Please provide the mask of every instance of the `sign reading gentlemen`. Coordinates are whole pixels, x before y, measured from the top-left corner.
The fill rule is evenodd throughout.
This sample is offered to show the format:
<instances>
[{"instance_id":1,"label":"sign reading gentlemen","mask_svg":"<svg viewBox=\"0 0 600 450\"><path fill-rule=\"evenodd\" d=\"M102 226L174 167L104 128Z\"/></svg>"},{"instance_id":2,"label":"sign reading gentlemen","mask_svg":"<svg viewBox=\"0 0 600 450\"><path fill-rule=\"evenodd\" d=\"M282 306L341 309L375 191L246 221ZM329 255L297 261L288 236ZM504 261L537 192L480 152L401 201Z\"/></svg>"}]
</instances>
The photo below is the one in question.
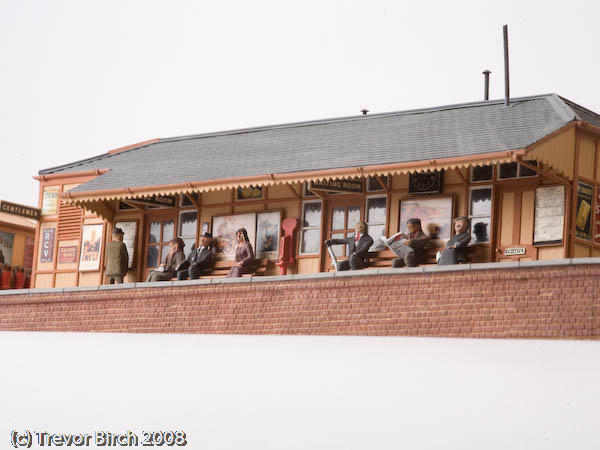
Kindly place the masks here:
<instances>
[{"instance_id":1,"label":"sign reading gentlemen","mask_svg":"<svg viewBox=\"0 0 600 450\"><path fill-rule=\"evenodd\" d=\"M40 209L13 203L2 200L0 202L0 211L7 213L24 217L35 220L39 220L40 214Z\"/></svg>"}]
</instances>

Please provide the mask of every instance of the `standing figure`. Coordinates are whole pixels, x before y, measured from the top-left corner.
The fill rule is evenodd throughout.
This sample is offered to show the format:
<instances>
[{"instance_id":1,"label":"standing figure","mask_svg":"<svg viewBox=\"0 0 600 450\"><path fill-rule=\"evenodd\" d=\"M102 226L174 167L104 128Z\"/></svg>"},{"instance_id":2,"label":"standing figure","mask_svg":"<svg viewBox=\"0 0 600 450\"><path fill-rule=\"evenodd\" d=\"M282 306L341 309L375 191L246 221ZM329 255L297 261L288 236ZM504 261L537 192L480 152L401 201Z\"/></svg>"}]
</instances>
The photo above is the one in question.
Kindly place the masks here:
<instances>
[{"instance_id":1,"label":"standing figure","mask_svg":"<svg viewBox=\"0 0 600 450\"><path fill-rule=\"evenodd\" d=\"M196 249L192 249L186 260L181 263L177 268L177 280L184 280L188 278L193 279L199 278L203 271L210 268L214 265L216 249L212 245L212 234L206 231L201 237L201 245Z\"/></svg>"},{"instance_id":2,"label":"standing figure","mask_svg":"<svg viewBox=\"0 0 600 450\"><path fill-rule=\"evenodd\" d=\"M408 234L400 232L388 238L381 236L380 238L387 247L395 253L398 257L392 261L392 267L396 268L405 266L412 267L418 266L424 253L426 248L430 242L430 238L422 231L420 218L412 218L407 221Z\"/></svg>"},{"instance_id":3,"label":"standing figure","mask_svg":"<svg viewBox=\"0 0 600 450\"><path fill-rule=\"evenodd\" d=\"M254 254L251 243L250 244L247 232L245 228L241 228L236 231L237 246L235 256L235 263L229 271L227 277L231 278L240 277L245 273L251 273L252 269L252 264L254 260Z\"/></svg>"},{"instance_id":4,"label":"standing figure","mask_svg":"<svg viewBox=\"0 0 600 450\"><path fill-rule=\"evenodd\" d=\"M454 219L454 228L455 234L452 238L448 240L439 260L437 265L449 265L467 262L468 258L468 245L471 239L471 235L469 231L469 220L467 217L461 216Z\"/></svg>"},{"instance_id":5,"label":"standing figure","mask_svg":"<svg viewBox=\"0 0 600 450\"><path fill-rule=\"evenodd\" d=\"M355 226L355 234L343 239L329 239L324 242L329 247L333 244L348 244L348 259L340 262L334 261L337 265L337 271L356 270L362 269L365 267L369 249L373 244L373 239L368 233L368 225L362 221L358 221Z\"/></svg>"},{"instance_id":6,"label":"standing figure","mask_svg":"<svg viewBox=\"0 0 600 450\"><path fill-rule=\"evenodd\" d=\"M181 238L177 237L169 242L170 250L166 258L165 263L160 266L158 270L154 270L150 272L146 280L147 282L164 281L169 280L176 275L176 268L185 258L183 251L185 244Z\"/></svg>"},{"instance_id":7,"label":"standing figure","mask_svg":"<svg viewBox=\"0 0 600 450\"><path fill-rule=\"evenodd\" d=\"M124 233L122 229L117 227L112 231L112 241L106 244L106 272L105 272L108 282L108 284L123 283L124 276L126 275L128 267L129 256L126 246L123 241Z\"/></svg>"}]
</instances>

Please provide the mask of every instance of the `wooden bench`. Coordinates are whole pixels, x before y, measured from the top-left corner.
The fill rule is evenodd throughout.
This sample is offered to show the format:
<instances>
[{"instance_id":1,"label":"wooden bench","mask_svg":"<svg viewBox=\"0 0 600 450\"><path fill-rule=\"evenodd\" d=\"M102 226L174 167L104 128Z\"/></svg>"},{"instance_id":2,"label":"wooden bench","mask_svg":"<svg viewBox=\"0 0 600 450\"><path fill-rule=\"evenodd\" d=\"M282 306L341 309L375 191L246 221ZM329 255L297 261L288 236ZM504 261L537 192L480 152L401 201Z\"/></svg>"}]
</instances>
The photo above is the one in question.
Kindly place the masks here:
<instances>
[{"instance_id":1,"label":"wooden bench","mask_svg":"<svg viewBox=\"0 0 600 450\"><path fill-rule=\"evenodd\" d=\"M230 269L234 265L235 261L231 260L224 261L217 261L213 267L211 271L205 271L199 278L226 277ZM266 258L260 259L255 259L252 266L253 270L251 273L247 273L242 275L243 277L254 276L261 276L265 274L269 265L270 260Z\"/></svg>"},{"instance_id":2,"label":"wooden bench","mask_svg":"<svg viewBox=\"0 0 600 450\"><path fill-rule=\"evenodd\" d=\"M367 268L392 267L392 261L398 256L388 249L373 252L369 252ZM437 264L436 255L438 251L443 251L444 247L427 247L419 265L428 265ZM475 252L475 247L469 245L468 250L468 261L472 261L472 257Z\"/></svg>"}]
</instances>

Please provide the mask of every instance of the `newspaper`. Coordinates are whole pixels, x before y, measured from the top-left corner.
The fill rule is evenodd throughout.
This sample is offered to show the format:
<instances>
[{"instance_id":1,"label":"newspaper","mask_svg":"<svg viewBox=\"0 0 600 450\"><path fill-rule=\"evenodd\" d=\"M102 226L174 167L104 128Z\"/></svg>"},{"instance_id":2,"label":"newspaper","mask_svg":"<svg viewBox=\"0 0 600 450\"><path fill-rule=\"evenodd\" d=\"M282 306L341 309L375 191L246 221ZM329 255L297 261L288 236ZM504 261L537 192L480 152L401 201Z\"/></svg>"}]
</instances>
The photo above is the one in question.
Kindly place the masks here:
<instances>
[{"instance_id":1,"label":"newspaper","mask_svg":"<svg viewBox=\"0 0 600 450\"><path fill-rule=\"evenodd\" d=\"M337 259L335 255L331 246L327 246L327 248L330 258L332 262L332 265L337 273L338 269Z\"/></svg>"},{"instance_id":2,"label":"newspaper","mask_svg":"<svg viewBox=\"0 0 600 450\"><path fill-rule=\"evenodd\" d=\"M404 246L403 241L404 239L408 239L408 237L404 232L399 232L387 238L384 236L380 236L380 240L384 243L384 245L388 248L394 253L399 256L398 250L402 246Z\"/></svg>"}]
</instances>

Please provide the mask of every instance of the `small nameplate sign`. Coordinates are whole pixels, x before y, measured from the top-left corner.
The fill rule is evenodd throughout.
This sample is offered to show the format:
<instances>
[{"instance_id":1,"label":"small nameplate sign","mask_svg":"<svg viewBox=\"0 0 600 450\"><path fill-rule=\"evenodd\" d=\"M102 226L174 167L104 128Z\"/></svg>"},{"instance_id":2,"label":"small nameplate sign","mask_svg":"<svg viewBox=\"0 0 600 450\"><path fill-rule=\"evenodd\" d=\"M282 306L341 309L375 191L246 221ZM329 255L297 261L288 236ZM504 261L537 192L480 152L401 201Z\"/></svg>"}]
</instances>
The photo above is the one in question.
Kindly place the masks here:
<instances>
[{"instance_id":1,"label":"small nameplate sign","mask_svg":"<svg viewBox=\"0 0 600 450\"><path fill-rule=\"evenodd\" d=\"M522 247L514 247L510 248L506 248L504 252L505 257L506 256L521 255L525 255L526 253L526 248Z\"/></svg>"},{"instance_id":2,"label":"small nameplate sign","mask_svg":"<svg viewBox=\"0 0 600 450\"><path fill-rule=\"evenodd\" d=\"M325 190L331 192L343 192L362 193L363 189L363 180L342 179L340 180L328 180L321 182L311 182L309 188L311 190Z\"/></svg>"},{"instance_id":3,"label":"small nameplate sign","mask_svg":"<svg viewBox=\"0 0 600 450\"><path fill-rule=\"evenodd\" d=\"M177 196L173 196L153 195L155 196L144 198L137 198L132 200L143 203L147 204L174 207L177 205Z\"/></svg>"},{"instance_id":4,"label":"small nameplate sign","mask_svg":"<svg viewBox=\"0 0 600 450\"><path fill-rule=\"evenodd\" d=\"M39 220L40 214L40 209L13 203L2 200L0 203L0 211L10 214L16 215L24 217L35 220Z\"/></svg>"}]
</instances>

